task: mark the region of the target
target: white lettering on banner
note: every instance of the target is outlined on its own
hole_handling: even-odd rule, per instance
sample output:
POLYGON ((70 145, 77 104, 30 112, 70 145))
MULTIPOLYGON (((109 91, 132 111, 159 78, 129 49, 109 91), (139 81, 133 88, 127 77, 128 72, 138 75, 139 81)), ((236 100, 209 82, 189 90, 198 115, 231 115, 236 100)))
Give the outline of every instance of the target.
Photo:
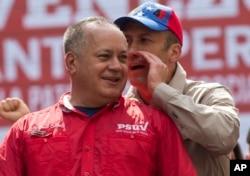
POLYGON ((178 15, 180 19, 186 18, 186 12, 185 5, 183 0, 176 0, 178 1, 174 0, 167 0, 166 3, 167 4, 171 7, 173 7, 178 15))
POLYGON ((71 7, 67 5, 59 5, 61 1, 62 0, 43 0, 39 1, 33 0, 27 0, 27 14, 25 15, 23 19, 23 23, 24 27, 29 29, 32 28, 37 28, 58 27, 62 27, 66 26, 70 24, 73 11, 72 7, 71 7), (52 6, 56 8, 55 9, 53 13, 52 12, 48 12, 48 8, 52 6))
MULTIPOLYGON (((98 2, 98 6, 102 7, 103 10, 105 10, 105 14, 104 15, 108 18, 113 20, 121 16, 122 15, 126 14, 130 11, 129 6, 129 0, 123 0, 115 1, 112 0, 108 1, 100 0, 96 0, 93 2, 98 2)), ((81 1, 83 0, 79 0, 77 1, 81 1)), ((133 0, 130 0, 131 1, 133 0)))
POLYGON ((37 80, 41 79, 43 70, 42 69, 42 63, 45 59, 49 66, 46 70, 50 69, 51 77, 56 80, 64 78, 65 74, 65 70, 63 62, 62 39, 62 37, 46 37, 41 39, 33 38, 28 39, 27 44, 27 52, 23 47, 17 40, 11 39, 5 39, 3 42, 3 69, 0 73, 0 82, 6 81, 9 82, 16 82, 19 78, 18 67, 22 70, 27 78, 32 81, 33 80, 37 80), (42 47, 46 47, 50 49, 50 58, 41 58, 41 51, 42 47))
POLYGON ((109 0, 102 1, 104 0, 94 0, 90 1, 76 0, 76 5, 77 11, 75 15, 75 21, 76 21, 83 18, 83 17, 90 16, 101 15, 113 20, 117 18, 122 15, 127 14, 130 9, 128 8, 129 0, 121 0, 117 1, 109 0))
POLYGON ((59 79, 64 77, 65 70, 64 67, 62 45, 62 38, 60 37, 45 37, 42 42, 45 47, 49 47, 50 48, 51 56, 51 62, 50 67, 52 76, 51 74, 51 76, 55 79, 59 79))
POLYGON ((219 2, 214 0, 206 0, 201 2, 201 0, 189 0, 185 9, 184 3, 187 1, 182 1, 170 0, 169 5, 170 6, 177 10, 178 15, 182 18, 189 19, 197 19, 212 18, 217 17, 215 18, 221 17, 225 18, 226 17, 234 17, 238 15, 239 13, 239 0, 220 0, 219 2))
MULTIPOLYGON (((192 60, 193 67, 195 71, 203 70, 220 70, 224 68, 238 68, 240 63, 238 61, 242 60, 245 66, 250 68, 250 35, 249 30, 250 32, 250 26, 229 26, 224 28, 224 33, 220 27, 207 27, 193 28, 191 31, 191 37, 193 45, 192 46, 191 51, 193 62, 192 60), (219 43, 210 41, 206 41, 206 39, 222 39, 224 37, 225 53, 225 57, 221 58, 213 57, 211 55, 219 54, 223 48, 219 43), (210 55, 210 56, 209 59, 207 55, 210 55), (238 40, 242 38, 242 41, 238 40), (221 36, 224 34, 225 36, 221 36)), ((190 47, 190 45, 187 46, 190 47)))
POLYGON ((71 4, 67 5, 62 5, 60 0, 41 0, 43 1, 26 0, 27 4, 27 12, 23 19, 23 24, 24 28, 31 29, 43 28, 54 27, 65 27, 69 25, 73 21, 75 21, 87 16, 94 16, 98 15, 105 16, 111 19, 113 19, 121 14, 126 14, 129 10, 127 1, 100 1, 102 0, 96 1, 90 1, 76 0, 76 6, 75 4, 76 11, 73 11, 73 8, 71 4), (52 6, 55 10, 49 13, 48 8, 52 6))
MULTIPOLYGON (((22 90, 19 88, 21 87, 15 86, 13 87, 9 90, 9 94, 13 96, 11 97, 16 97, 23 98, 22 94, 22 90)), ((5 96, 4 98, 6 98, 5 96)))
POLYGON ((6 98, 7 97, 18 97, 22 99, 23 99, 23 95, 22 92, 23 92, 21 88, 17 86, 13 86, 15 87, 10 87, 12 88, 8 89, 8 93, 7 94, 7 90, 3 89, 5 88, 0 87, 0 100, 2 100, 6 98))
POLYGON ((7 21, 12 8, 14 3, 14 0, 0 0, 0 14, 1 12, 0 17, 0 30, 4 28, 7 21))
POLYGON ((42 108, 53 105, 56 101, 57 103, 60 97, 65 91, 69 90, 69 88, 68 84, 60 84, 58 85, 53 85, 35 86, 35 85, 30 87, 29 89, 28 96, 28 103, 30 108, 33 109, 37 109, 42 108))
POLYGON ((207 0, 200 3, 200 0, 191 0, 187 7, 188 11, 187 12, 187 16, 193 19, 195 18, 199 18, 220 17, 236 17, 239 12, 239 3, 238 5, 239 1, 237 0, 220 0, 219 3, 215 3, 215 1, 213 0, 207 0))
POLYGON ((242 103, 243 104, 249 104, 250 102, 250 74, 246 75, 242 74, 230 74, 225 76, 218 74, 211 76, 206 75, 202 75, 198 77, 196 76, 190 76, 191 79, 198 80, 203 80, 207 82, 218 82, 226 86, 232 93, 236 104, 242 103))
POLYGON ((0 67, 0 83, 4 80, 3 69, 2 71, 0 67))
POLYGON ((58 102, 60 97, 64 92, 69 91, 70 87, 69 83, 65 83, 67 84, 60 84, 46 85, 46 84, 41 86, 35 85, 29 86, 25 86, 25 88, 20 87, 16 86, 10 88, 8 91, 3 88, 0 87, 0 99, 3 99, 7 97, 19 97, 23 99, 26 94, 27 98, 27 101, 26 101, 31 111, 33 111, 50 106, 54 104, 56 102, 58 102))
POLYGON ((250 0, 243 0, 244 4, 244 7, 248 8, 249 11, 250 9, 250 0))
POLYGON ((41 56, 39 42, 37 39, 31 38, 33 39, 28 40, 28 53, 26 53, 20 44, 19 44, 17 40, 11 39, 7 39, 3 42, 4 56, 4 64, 3 62, 4 67, 2 68, 6 68, 3 72, 6 81, 13 82, 17 80, 19 75, 18 70, 19 66, 22 70, 30 80, 37 80, 41 78, 41 67, 40 58, 41 56))
MULTIPOLYGON (((87 16, 100 15, 113 19, 126 14, 136 5, 145 2, 145 0, 122 0, 113 2, 112 0, 90 0, 86 1, 82 0, 45 0, 41 1, 27 0, 21 0, 17 1, 9 0, 0 0, 0 43, 0 96, 8 96, 12 95, 24 98, 36 111, 43 102, 43 98, 48 97, 56 91, 56 87, 48 87, 61 83, 66 83, 68 79, 66 73, 63 62, 62 39, 61 31, 74 21, 87 16)), ((250 13, 250 0, 208 0, 204 1, 196 0, 166 0, 165 3, 175 8, 183 20, 184 28, 184 44, 182 49, 183 65, 187 70, 189 77, 193 75, 209 75, 212 82, 219 80, 225 82, 232 91, 236 101, 242 105, 244 111, 248 111, 249 100, 250 78, 248 71, 250 68, 250 26, 247 20, 250 13)), ((44 105, 55 100, 44 100, 44 105)), ((155 2, 164 2, 161 0, 152 0, 155 2)))
MULTIPOLYGON (((62 5, 62 0, 44 0, 40 1, 28 0, 24 1, 27 10, 26 13, 22 18, 22 23, 24 28, 29 29, 47 28, 58 27, 65 27, 69 25, 72 21, 80 19, 87 16, 100 15, 106 16, 111 19, 114 19, 124 14, 128 13, 129 9, 129 0, 116 1, 88 0, 90 1, 76 0, 70 4, 66 5, 62 5), (53 12, 48 10, 53 8, 53 12)), ((240 3, 244 3, 242 6, 250 10, 250 0, 221 0, 217 2, 213 0, 206 0, 201 3, 200 0, 189 0, 188 2, 180 0, 179 1, 173 0, 167 0, 169 5, 176 9, 177 13, 181 18, 190 19, 224 18, 227 17, 238 17, 240 10, 240 3)), ((0 30, 4 28, 9 17, 15 2, 14 0, 0 0, 0 30)), ((141 3, 145 1, 140 1, 137 3, 141 3)))
POLYGON ((183 43, 181 55, 184 56, 187 54, 188 54, 189 50, 191 50, 191 44, 190 46, 191 40, 188 33, 184 30, 183 31, 183 38, 184 42, 183 43))
POLYGON ((96 16, 98 12, 94 11, 93 8, 93 1, 89 1, 77 0, 76 2, 76 6, 78 9, 75 16, 75 21, 76 21, 83 18, 83 17, 90 16, 96 16))
POLYGON ((206 59, 206 55, 209 53, 210 54, 218 53, 219 51, 219 46, 217 43, 213 42, 205 42, 205 39, 210 38, 217 38, 221 35, 221 31, 219 27, 210 27, 212 28, 206 27, 208 28, 193 28, 192 33, 193 40, 194 46, 192 52, 194 61, 192 62, 195 70, 218 70, 222 68, 223 67, 223 63, 221 59, 220 58, 206 59))
POLYGON ((6 96, 4 95, 6 95, 4 90, 5 90, 1 85, 0 90, 0 100, 3 100, 6 96))
POLYGON ((225 42, 225 48, 227 48, 228 52, 226 52, 227 64, 230 68, 235 68, 239 67, 240 63, 239 62, 240 58, 245 66, 250 68, 250 26, 228 26, 226 32, 226 38, 227 42, 225 42), (243 38, 243 40, 241 43, 238 39, 243 38))

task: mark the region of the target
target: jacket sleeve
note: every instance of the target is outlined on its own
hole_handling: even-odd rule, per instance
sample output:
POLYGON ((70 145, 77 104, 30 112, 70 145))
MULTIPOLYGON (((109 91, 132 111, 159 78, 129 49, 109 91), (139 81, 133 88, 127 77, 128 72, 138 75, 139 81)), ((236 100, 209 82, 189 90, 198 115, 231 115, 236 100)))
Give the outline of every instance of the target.
POLYGON ((158 176, 194 176, 198 175, 184 145, 183 141, 179 132, 177 128, 173 122, 168 116, 166 119, 166 115, 162 113, 163 119, 166 120, 162 122, 162 131, 159 148, 158 159, 160 159, 156 162, 159 164, 158 172, 158 176))
POLYGON ((188 138, 198 143, 208 150, 211 154, 215 156, 224 154, 228 154, 231 150, 232 151, 237 142, 239 135, 239 128, 238 109, 235 107, 233 99, 229 91, 225 87, 221 86, 217 86, 212 88, 200 90, 201 91, 208 91, 204 93, 189 95, 185 95, 181 93, 177 90, 162 82, 154 91, 152 103, 153 104, 159 107, 171 117, 176 124, 181 133, 184 138, 188 138))
POLYGON ((22 149, 20 142, 19 144, 20 139, 19 141, 20 134, 17 129, 17 124, 15 123, 10 129, 3 141, 0 145, 0 175, 18 176, 22 176, 23 175, 21 158, 20 154, 21 154, 20 150, 22 149))

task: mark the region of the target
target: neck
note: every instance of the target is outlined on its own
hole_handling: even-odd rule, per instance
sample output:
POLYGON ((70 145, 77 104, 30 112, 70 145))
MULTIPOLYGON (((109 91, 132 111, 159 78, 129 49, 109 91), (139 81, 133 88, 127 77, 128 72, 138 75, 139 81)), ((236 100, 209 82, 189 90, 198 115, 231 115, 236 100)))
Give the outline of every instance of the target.
POLYGON ((138 90, 138 94, 140 97, 144 102, 144 103, 148 105, 150 102, 152 98, 152 95, 147 91, 139 90, 138 88, 137 92, 138 90))
POLYGON ((70 101, 73 107, 74 106, 78 106, 90 108, 95 108, 102 107, 116 100, 119 97, 112 97, 112 98, 100 96, 92 95, 85 95, 73 94, 72 92, 70 101))
POLYGON ((171 68, 169 69, 170 71, 169 77, 167 81, 166 82, 168 85, 169 83, 172 79, 174 76, 177 69, 177 61, 173 66, 172 70, 171 68))

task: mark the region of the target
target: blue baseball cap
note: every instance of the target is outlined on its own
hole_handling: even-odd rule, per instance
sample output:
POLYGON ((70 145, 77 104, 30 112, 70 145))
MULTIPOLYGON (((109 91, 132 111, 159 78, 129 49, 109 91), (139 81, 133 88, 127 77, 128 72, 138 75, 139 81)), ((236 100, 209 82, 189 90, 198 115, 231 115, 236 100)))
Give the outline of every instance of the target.
POLYGON ((133 10, 126 16, 121 17, 115 20, 114 23, 119 26, 121 30, 123 29, 126 24, 129 20, 133 20, 138 22, 144 25, 148 28, 152 30, 158 31, 171 30, 176 36, 179 40, 182 46, 183 40, 182 25, 180 20, 176 14, 173 8, 156 3, 152 2, 145 2, 133 10))

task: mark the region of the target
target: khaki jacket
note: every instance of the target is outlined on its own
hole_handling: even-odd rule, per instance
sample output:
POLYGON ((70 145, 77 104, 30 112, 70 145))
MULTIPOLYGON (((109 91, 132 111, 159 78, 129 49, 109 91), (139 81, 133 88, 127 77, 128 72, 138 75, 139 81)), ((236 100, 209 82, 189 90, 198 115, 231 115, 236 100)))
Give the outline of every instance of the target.
MULTIPOLYGON (((152 101, 150 104, 159 107, 171 117, 177 126, 181 133, 185 142, 185 144, 193 162, 198 172, 199 176, 229 176, 229 166, 230 162, 229 154, 237 143, 239 136, 239 126, 238 110, 235 106, 234 102, 229 90, 221 84, 215 83, 207 83, 200 81, 194 81, 186 79, 186 72, 178 62, 176 72, 169 84, 161 83, 154 91, 152 101)), ((142 102, 135 88, 131 87, 127 93, 127 97, 134 98, 142 102)))

